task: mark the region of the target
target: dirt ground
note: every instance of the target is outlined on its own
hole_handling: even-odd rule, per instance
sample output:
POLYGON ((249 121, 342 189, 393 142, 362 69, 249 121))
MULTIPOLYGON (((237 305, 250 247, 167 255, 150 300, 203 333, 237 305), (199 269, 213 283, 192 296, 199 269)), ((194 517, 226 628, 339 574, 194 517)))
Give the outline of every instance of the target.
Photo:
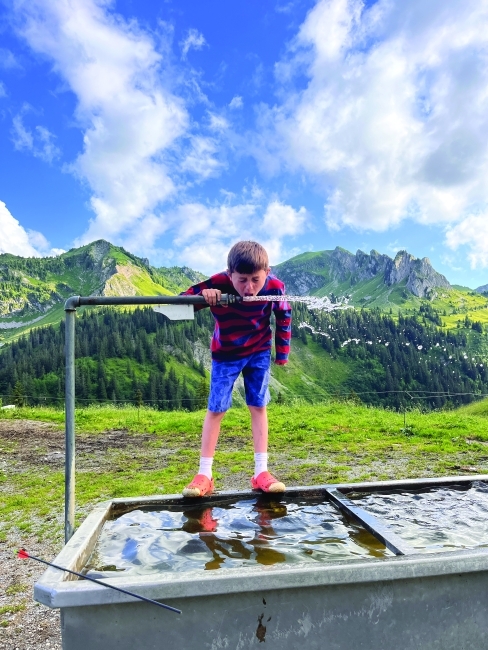
MULTIPOLYGON (((29 553, 47 560, 52 560, 60 550, 62 539, 39 541, 36 536, 27 537, 17 530, 8 534, 6 541, 0 542, 0 650, 14 650, 61 649, 60 619, 58 610, 53 610, 32 601, 33 586, 44 570, 44 566, 32 560, 18 560, 15 552, 22 546, 28 549, 29 553)), ((64 462, 64 432, 49 423, 25 420, 0 420, 0 469, 8 475, 17 472, 25 472, 35 467, 37 472, 44 465, 54 470, 62 469, 64 462)), ((161 458, 161 452, 169 454, 173 450, 158 450, 158 457, 148 444, 154 436, 150 434, 133 437, 122 431, 112 431, 94 436, 77 435, 77 469, 102 468, 109 465, 113 469, 117 461, 117 451, 130 451, 133 458, 144 456, 144 462, 156 467, 161 458)), ((53 529, 62 530, 61 514, 58 521, 53 521, 53 529)))

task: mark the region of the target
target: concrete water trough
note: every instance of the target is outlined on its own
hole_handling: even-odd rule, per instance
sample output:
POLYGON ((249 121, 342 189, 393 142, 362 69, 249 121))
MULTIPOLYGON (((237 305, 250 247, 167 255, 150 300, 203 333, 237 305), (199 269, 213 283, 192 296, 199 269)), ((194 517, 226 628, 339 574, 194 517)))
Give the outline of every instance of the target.
POLYGON ((35 600, 53 608, 61 608, 63 650, 248 649, 265 642, 269 650, 305 649, 422 650, 468 650, 488 648, 488 475, 292 488, 280 499, 248 492, 223 492, 199 501, 173 495, 111 500, 96 507, 57 556, 55 564, 101 578, 109 583, 183 610, 179 615, 50 568, 35 585, 35 600))

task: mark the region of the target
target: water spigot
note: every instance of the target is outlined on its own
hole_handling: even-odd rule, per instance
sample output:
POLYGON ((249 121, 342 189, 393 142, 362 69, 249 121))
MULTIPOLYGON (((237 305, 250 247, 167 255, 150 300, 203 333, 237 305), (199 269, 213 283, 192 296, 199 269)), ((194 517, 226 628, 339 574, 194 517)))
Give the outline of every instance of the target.
POLYGON ((221 297, 217 305, 226 306, 242 302, 242 298, 241 296, 237 296, 233 294, 221 294, 221 297))

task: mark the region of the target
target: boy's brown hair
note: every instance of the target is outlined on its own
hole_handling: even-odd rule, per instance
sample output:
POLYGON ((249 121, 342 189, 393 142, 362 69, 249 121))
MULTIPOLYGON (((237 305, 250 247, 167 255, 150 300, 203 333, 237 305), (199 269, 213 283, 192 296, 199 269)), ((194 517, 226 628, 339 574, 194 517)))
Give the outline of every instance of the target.
POLYGON ((259 243, 252 241, 239 241, 229 250, 227 264, 230 273, 236 272, 246 274, 254 273, 260 270, 268 271, 269 265, 269 261, 267 251, 259 243))

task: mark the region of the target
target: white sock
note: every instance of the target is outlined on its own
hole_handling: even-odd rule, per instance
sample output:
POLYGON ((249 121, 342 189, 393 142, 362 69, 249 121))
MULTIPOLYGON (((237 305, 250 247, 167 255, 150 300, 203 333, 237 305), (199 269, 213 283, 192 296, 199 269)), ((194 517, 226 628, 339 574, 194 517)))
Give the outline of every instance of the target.
POLYGON ((200 464, 198 474, 202 474, 206 476, 209 480, 212 479, 212 471, 213 457, 200 457, 200 464))
POLYGON ((268 456, 268 452, 254 454, 255 466, 255 472, 254 477, 256 477, 262 472, 267 470, 268 456))

